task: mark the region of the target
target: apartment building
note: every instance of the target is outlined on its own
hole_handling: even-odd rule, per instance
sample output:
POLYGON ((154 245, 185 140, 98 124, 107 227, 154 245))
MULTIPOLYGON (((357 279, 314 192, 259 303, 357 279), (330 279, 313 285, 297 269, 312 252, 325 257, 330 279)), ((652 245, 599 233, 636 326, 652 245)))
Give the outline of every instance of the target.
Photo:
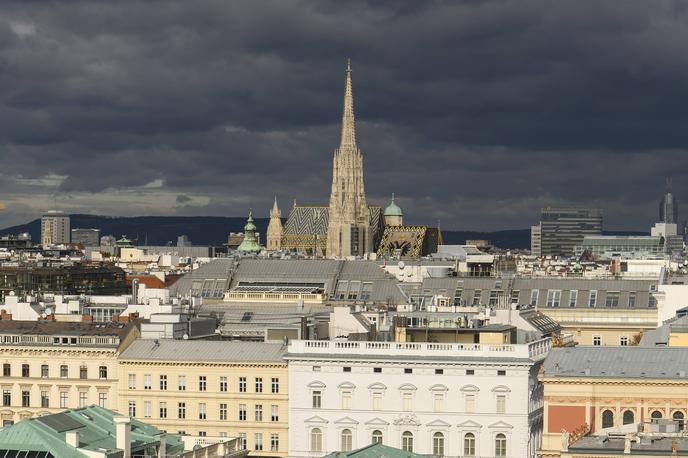
POLYGON ((174 340, 153 340, 141 339, 134 342, 119 356, 119 411, 170 433, 179 433, 203 436, 240 437, 240 448, 248 449, 252 456, 286 457, 288 449, 288 394, 289 390, 287 365, 283 358, 285 347, 280 344, 257 342, 174 340))
POLYGON ((539 447, 542 424, 542 391, 537 380, 537 373, 552 343, 548 338, 526 344, 459 344, 332 341, 291 341, 285 358, 289 361, 289 457, 320 457, 335 451, 348 452, 375 442, 415 453, 442 456, 532 458, 539 447))
POLYGON ((0 418, 4 427, 22 419, 59 412, 65 409, 97 405, 110 409, 116 405, 117 385, 117 353, 136 333, 135 325, 112 324, 96 326, 90 323, 81 323, 38 321, 4 321, 0 322, 0 364, 2 368, 0 387, 2 394, 0 418))

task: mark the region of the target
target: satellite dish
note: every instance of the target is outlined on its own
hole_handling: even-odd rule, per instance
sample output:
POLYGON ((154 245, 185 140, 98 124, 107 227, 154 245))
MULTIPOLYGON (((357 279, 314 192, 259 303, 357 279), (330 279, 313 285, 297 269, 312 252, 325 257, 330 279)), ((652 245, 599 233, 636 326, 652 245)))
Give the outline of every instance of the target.
POLYGON ((399 261, 398 266, 399 269, 404 269, 405 267, 405 263, 403 261, 399 261))

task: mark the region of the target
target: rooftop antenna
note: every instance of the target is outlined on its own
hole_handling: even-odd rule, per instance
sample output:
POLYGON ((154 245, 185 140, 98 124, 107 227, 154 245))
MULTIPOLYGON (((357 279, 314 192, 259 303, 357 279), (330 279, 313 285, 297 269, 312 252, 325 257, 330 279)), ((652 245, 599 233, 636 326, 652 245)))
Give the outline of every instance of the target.
POLYGON ((666 189, 666 192, 670 192, 671 191, 672 183, 672 178, 670 177, 666 177, 666 181, 665 185, 666 189))

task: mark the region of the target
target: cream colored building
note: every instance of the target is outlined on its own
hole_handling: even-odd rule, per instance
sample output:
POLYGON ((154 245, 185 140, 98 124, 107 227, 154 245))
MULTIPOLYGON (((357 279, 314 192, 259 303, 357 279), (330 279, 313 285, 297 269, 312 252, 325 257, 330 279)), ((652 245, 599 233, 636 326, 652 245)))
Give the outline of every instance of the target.
POLYGON ((136 340, 120 355, 119 374, 120 381, 118 410, 171 433, 184 433, 193 435, 239 437, 252 456, 288 456, 288 379, 287 365, 283 358, 285 348, 280 344, 257 342, 170 340, 136 340))
POLYGON ((1 398, 0 417, 4 426, 26 418, 60 412, 65 409, 97 405, 111 409, 117 406, 117 352, 131 339, 136 338, 136 326, 112 324, 98 327, 90 323, 52 322, 48 321, 0 321, 0 363, 2 370, 0 381, 1 398))

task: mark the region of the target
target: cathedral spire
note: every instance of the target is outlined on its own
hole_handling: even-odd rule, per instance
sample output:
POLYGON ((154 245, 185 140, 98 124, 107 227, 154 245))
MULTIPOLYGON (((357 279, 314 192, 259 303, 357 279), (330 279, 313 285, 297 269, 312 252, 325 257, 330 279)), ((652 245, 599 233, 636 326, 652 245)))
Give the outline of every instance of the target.
POLYGON ((353 105, 353 100, 351 78, 351 71, 350 58, 347 61, 343 110, 342 127, 340 150, 349 147, 356 148, 355 133, 355 123, 353 105))

